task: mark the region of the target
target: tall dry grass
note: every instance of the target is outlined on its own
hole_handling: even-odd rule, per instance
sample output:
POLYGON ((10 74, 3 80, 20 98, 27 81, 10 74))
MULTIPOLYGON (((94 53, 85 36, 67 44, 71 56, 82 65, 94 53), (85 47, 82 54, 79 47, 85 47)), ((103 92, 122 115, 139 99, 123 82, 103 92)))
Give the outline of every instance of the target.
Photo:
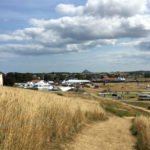
POLYGON ((150 117, 140 116, 141 117, 137 117, 134 121, 133 127, 134 131, 135 133, 136 131, 137 137, 137 148, 140 150, 150 150, 150 117))
POLYGON ((35 91, 25 90, 13 88, 0 87, 0 149, 7 150, 41 150, 54 149, 55 143, 59 144, 61 142, 65 139, 71 136, 75 133, 86 123, 91 120, 102 120, 106 118, 105 113, 102 109, 97 102, 83 100, 81 99, 71 99, 63 97, 48 93, 44 93, 35 91))

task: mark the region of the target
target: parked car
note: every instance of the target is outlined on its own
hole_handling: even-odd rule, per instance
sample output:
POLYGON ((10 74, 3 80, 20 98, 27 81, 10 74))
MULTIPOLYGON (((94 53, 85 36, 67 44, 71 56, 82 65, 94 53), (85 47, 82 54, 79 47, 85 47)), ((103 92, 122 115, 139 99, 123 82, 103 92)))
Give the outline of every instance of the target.
POLYGON ((143 100, 147 100, 150 101, 150 95, 146 94, 141 94, 140 96, 139 94, 138 100, 145 101, 143 100))

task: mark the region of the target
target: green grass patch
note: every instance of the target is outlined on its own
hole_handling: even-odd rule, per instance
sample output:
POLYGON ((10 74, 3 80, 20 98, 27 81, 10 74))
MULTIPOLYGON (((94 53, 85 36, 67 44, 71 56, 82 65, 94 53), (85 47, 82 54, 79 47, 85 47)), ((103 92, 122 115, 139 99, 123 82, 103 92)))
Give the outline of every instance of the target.
POLYGON ((109 100, 103 100, 101 104, 102 106, 106 111, 116 115, 117 116, 121 117, 128 116, 137 116, 144 115, 148 116, 149 114, 149 113, 139 110, 133 109, 135 108, 128 107, 123 104, 120 102, 109 100))
POLYGON ((137 94, 135 93, 124 93, 123 95, 124 99, 128 99, 137 98, 137 94))
POLYGON ((146 102, 136 102, 124 101, 124 103, 125 103, 136 106, 144 108, 148 108, 149 105, 150 107, 150 103, 146 102))

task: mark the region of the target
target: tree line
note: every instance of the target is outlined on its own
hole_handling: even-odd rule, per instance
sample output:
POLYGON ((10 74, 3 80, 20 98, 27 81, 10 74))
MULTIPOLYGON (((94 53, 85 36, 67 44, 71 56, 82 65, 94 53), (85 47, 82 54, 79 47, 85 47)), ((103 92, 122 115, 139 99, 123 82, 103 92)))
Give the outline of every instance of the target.
POLYGON ((8 86, 12 86, 16 83, 25 83, 29 81, 35 80, 39 80, 52 81, 59 82, 65 80, 77 78, 75 79, 86 79, 91 80, 92 78, 92 74, 75 73, 53 73, 55 72, 49 73, 22 73, 14 72, 10 72, 6 74, 3 73, 3 75, 4 85, 8 86))
MULTIPOLYGON (((16 83, 25 83, 29 81, 35 80, 39 80, 52 81, 59 82, 64 80, 73 79, 88 79, 86 80, 101 79, 105 77, 105 76, 114 78, 120 76, 117 72, 109 73, 93 73, 86 71, 81 72, 83 73, 78 73, 60 72, 42 73, 24 73, 14 72, 10 72, 6 74, 5 74, 1 72, 3 75, 4 85, 9 86, 13 86, 15 82, 16 83)), ((150 71, 135 71, 131 72, 126 72, 126 78, 128 78, 128 76, 133 77, 139 78, 139 75, 143 77, 144 78, 150 78, 150 71)))

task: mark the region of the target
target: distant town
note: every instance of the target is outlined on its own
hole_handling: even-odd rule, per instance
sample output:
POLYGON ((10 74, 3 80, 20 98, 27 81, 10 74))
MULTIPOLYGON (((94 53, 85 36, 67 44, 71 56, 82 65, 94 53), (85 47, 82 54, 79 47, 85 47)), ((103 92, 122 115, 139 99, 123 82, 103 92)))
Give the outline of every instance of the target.
POLYGON ((143 82, 150 81, 150 71, 140 71, 122 72, 113 72, 107 73, 109 72, 94 73, 87 70, 82 71, 84 72, 78 73, 60 72, 42 73, 28 73, 10 72, 6 73, 6 74, 2 72, 1 73, 3 76, 3 84, 5 85, 12 86, 16 83, 25 83, 33 80, 37 80, 52 81, 59 83, 65 80, 75 79, 84 80, 89 80, 93 82, 106 82, 104 83, 111 82, 143 82))

